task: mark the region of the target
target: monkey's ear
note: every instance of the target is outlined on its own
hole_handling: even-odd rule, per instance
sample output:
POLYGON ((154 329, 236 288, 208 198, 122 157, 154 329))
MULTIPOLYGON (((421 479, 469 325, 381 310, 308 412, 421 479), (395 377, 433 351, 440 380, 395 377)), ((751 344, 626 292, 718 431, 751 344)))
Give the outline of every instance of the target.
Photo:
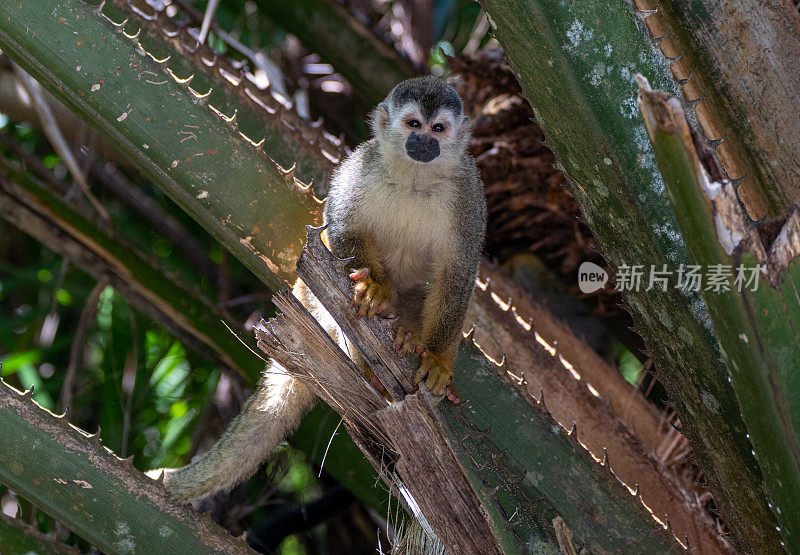
POLYGON ((381 128, 387 128, 389 121, 389 111, 388 106, 385 102, 381 102, 377 109, 377 122, 381 128))
POLYGON ((471 122, 468 116, 464 115, 462 120, 457 132, 457 136, 461 138, 469 135, 471 128, 471 122))

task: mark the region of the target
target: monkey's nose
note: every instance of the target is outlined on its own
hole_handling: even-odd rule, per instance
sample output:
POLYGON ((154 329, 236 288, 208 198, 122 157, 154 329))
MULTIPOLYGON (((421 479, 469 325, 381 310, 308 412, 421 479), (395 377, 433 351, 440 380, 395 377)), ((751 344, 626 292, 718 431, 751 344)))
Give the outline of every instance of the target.
POLYGON ((422 162, 429 162, 437 157, 440 153, 440 146, 438 140, 430 136, 419 134, 412 132, 407 139, 405 146, 407 153, 412 159, 422 162))

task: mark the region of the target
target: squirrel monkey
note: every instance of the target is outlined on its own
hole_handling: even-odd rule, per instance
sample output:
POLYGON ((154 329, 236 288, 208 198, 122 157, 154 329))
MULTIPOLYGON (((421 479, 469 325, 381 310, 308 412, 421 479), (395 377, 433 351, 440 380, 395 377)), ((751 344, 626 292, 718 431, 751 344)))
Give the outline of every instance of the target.
MULTIPOLYGON (((402 355, 414 351, 421 354, 415 385, 423 380, 430 391, 460 401, 450 385, 457 346, 476 277, 486 224, 486 208, 482 182, 467 148, 470 138, 470 123, 456 90, 440 79, 430 76, 406 80, 398 84, 371 114, 372 139, 360 145, 335 171, 324 214, 328 247, 340 258, 354 257, 351 277, 355 282, 353 301, 359 315, 371 318, 380 313, 397 314, 394 346, 402 355)), ((258 388, 217 444, 200 459, 180 469, 165 470, 165 485, 174 498, 187 501, 226 491, 253 474, 283 439, 293 431, 316 400, 312 392, 273 361, 267 367, 258 388)), ((299 279, 292 290, 342 346, 345 341, 334 321, 299 279)), ((358 365, 369 374, 359 356, 358 365)))

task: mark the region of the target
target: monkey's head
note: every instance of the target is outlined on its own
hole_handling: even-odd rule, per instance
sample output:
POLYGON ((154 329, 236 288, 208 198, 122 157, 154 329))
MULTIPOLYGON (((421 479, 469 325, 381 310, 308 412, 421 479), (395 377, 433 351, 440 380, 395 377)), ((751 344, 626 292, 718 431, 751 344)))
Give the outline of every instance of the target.
POLYGON ((457 162, 462 158, 470 139, 469 120, 463 113, 463 104, 454 88, 437 77, 427 76, 405 80, 394 87, 383 102, 373 111, 371 124, 374 136, 378 141, 384 156, 398 157, 426 164, 443 164, 457 162))

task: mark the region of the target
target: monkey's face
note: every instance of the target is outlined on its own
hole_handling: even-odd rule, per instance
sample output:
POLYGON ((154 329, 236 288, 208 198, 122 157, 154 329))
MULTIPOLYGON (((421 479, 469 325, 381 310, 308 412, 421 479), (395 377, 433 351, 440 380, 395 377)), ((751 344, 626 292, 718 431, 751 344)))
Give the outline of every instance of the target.
POLYGON ((377 116, 380 135, 379 139, 391 146, 392 155, 419 163, 437 165, 459 160, 463 154, 469 138, 469 120, 447 108, 441 108, 431 112, 427 110, 427 118, 417 103, 409 103, 396 109, 391 116, 385 106, 379 107, 377 116))

